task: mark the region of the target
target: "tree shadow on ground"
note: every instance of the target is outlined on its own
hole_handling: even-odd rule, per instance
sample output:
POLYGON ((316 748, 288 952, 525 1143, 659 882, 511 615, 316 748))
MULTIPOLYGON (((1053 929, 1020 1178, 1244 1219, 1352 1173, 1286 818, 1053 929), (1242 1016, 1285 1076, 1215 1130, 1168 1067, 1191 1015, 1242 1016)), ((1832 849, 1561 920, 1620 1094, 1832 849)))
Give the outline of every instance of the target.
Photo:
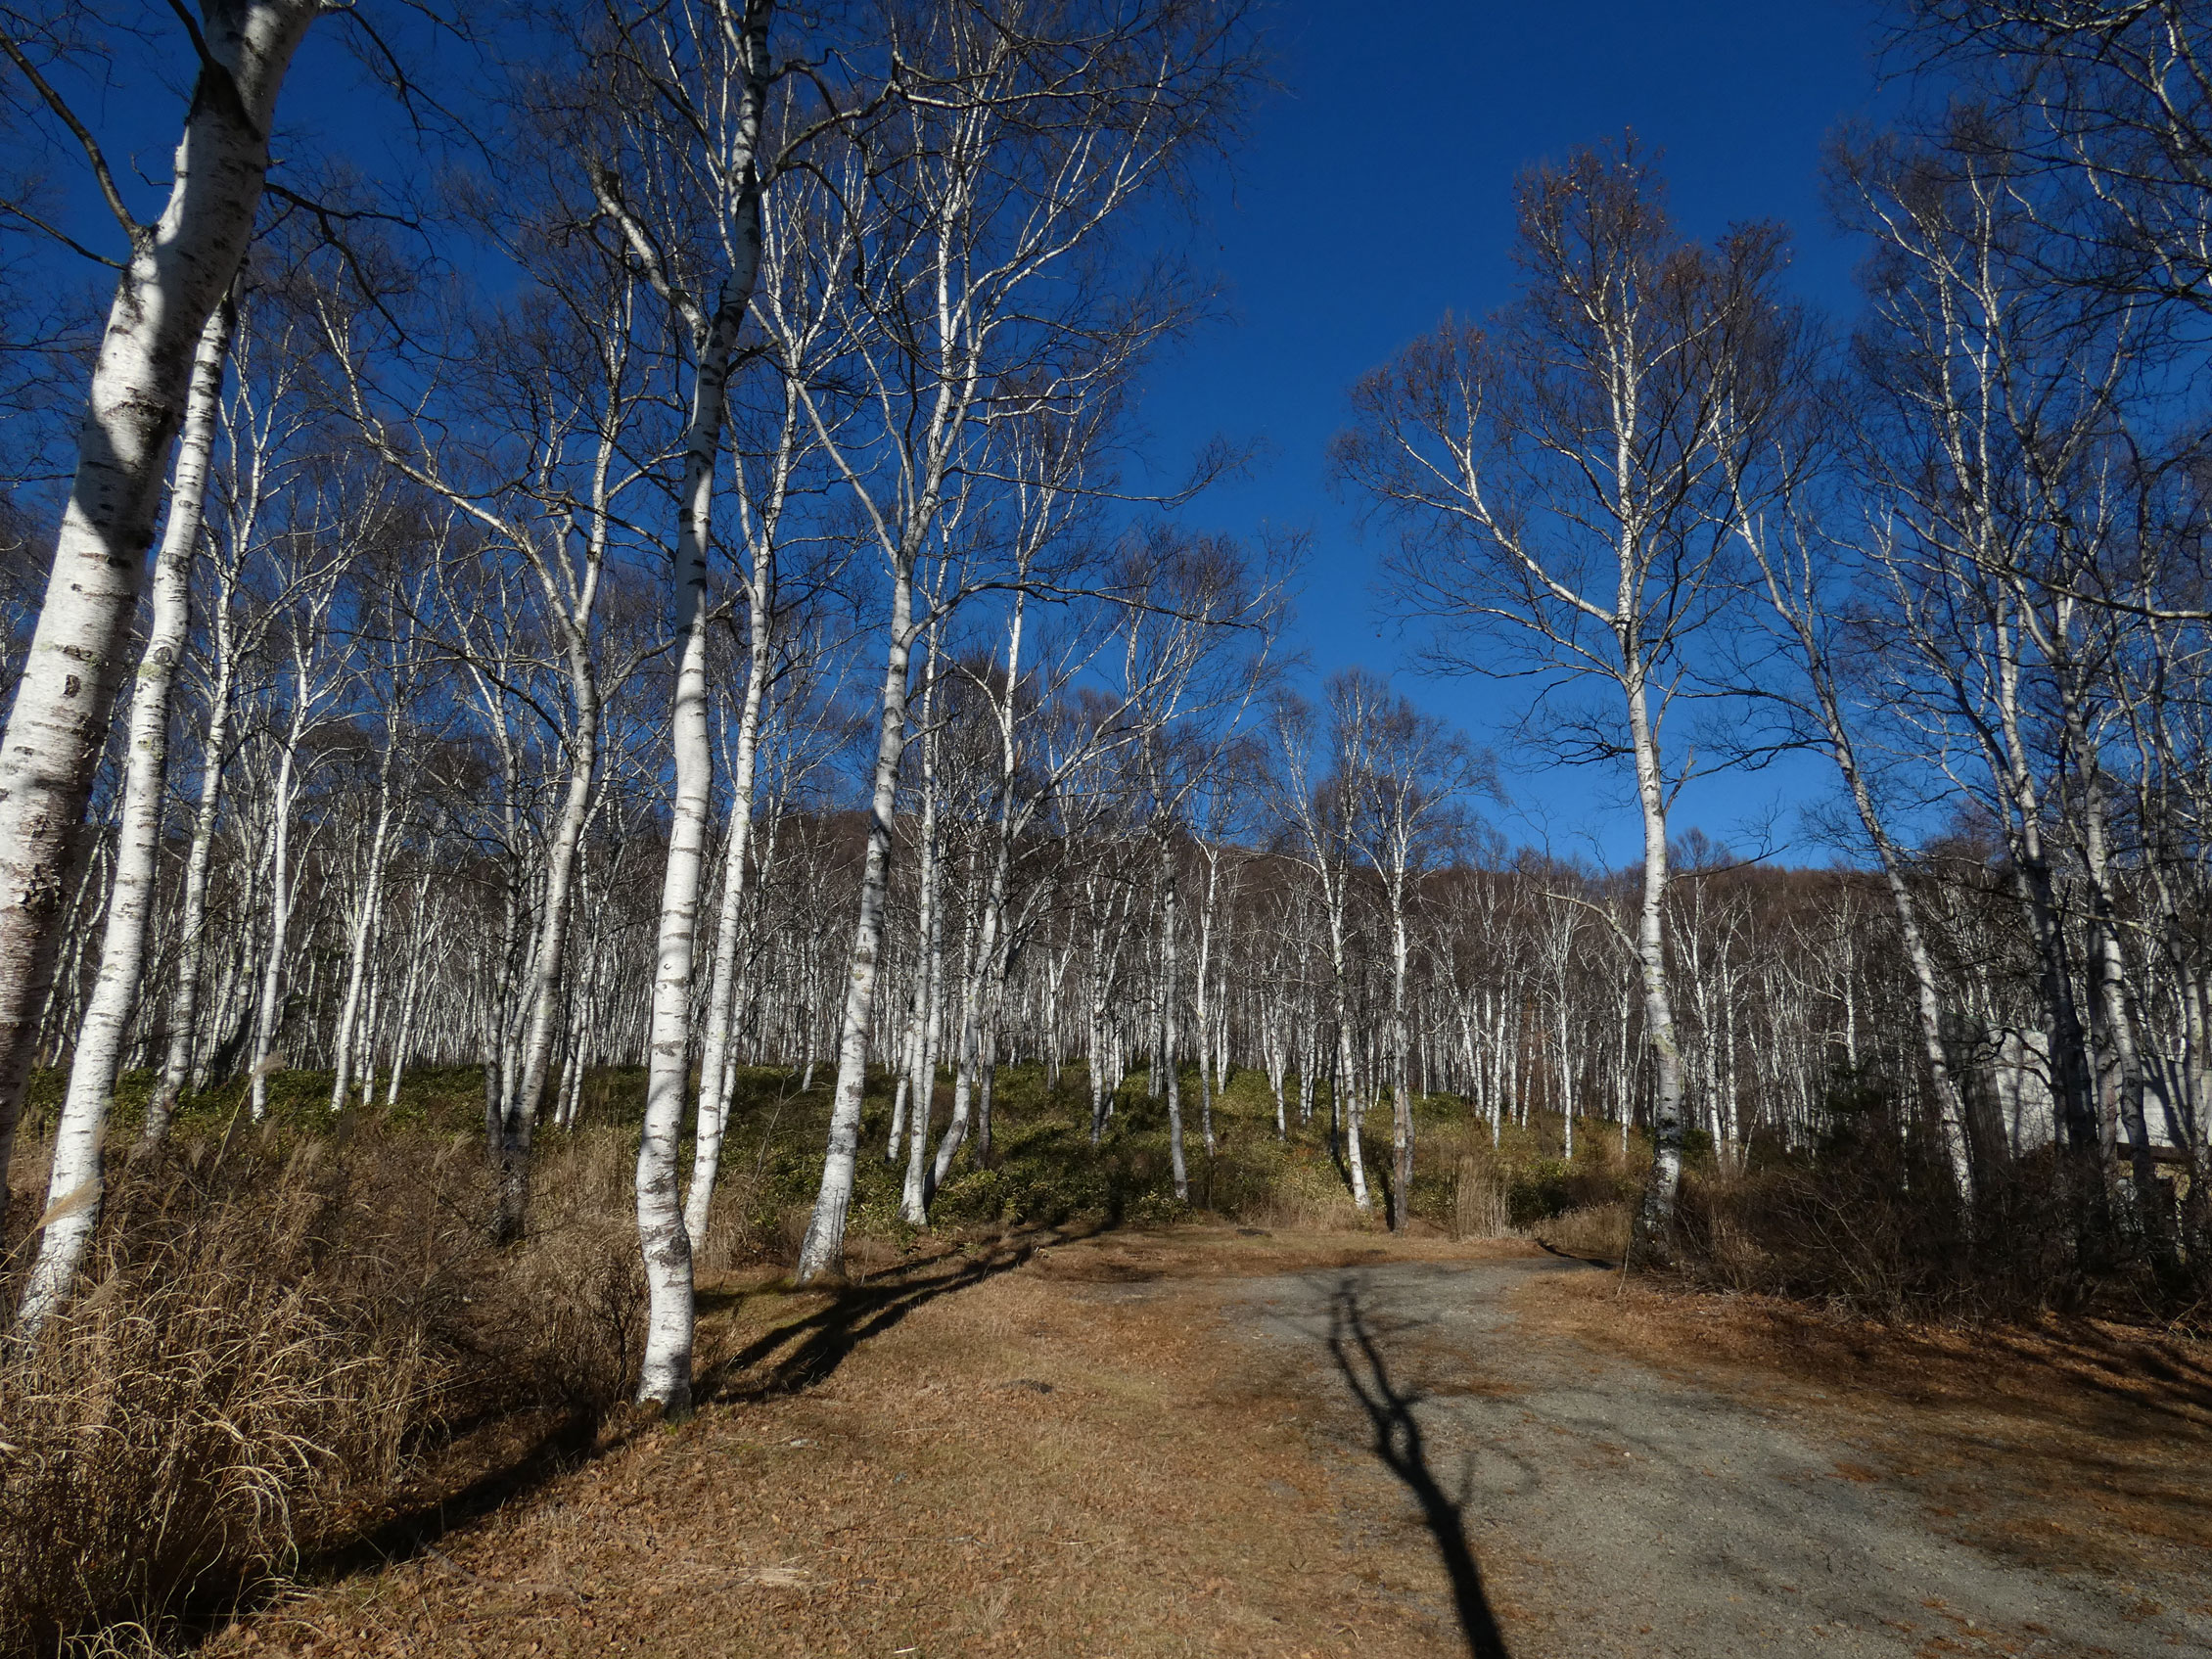
POLYGON ((1618 1260, 1573 1251, 1553 1244, 1539 1233, 1531 1233, 1532 1240, 1543 1250, 1552 1256, 1585 1264, 1601 1269, 1612 1270, 1618 1269, 1622 1265, 1618 1260))
POLYGON ((1025 1265, 1040 1248, 1089 1238, 1107 1229, 1102 1226, 1056 1228, 1008 1237, 976 1253, 936 1259, 833 1289, 826 1304, 806 1316, 767 1331, 705 1373, 699 1393, 703 1403, 727 1404, 797 1392, 826 1381, 859 1346, 893 1327, 918 1307, 982 1283, 1025 1265))
POLYGON ((1369 1420, 1374 1453, 1413 1496, 1451 1580, 1459 1622, 1473 1659, 1509 1659, 1509 1651, 1486 1594, 1480 1566, 1469 1544, 1464 1522, 1465 1490, 1456 1498, 1446 1491, 1429 1464, 1423 1434, 1414 1412, 1423 1396, 1395 1382, 1360 1303, 1356 1283, 1342 1279, 1334 1296, 1328 1348, 1348 1387, 1369 1420))
POLYGON ((287 1566, 255 1568, 240 1582, 206 1581, 169 1615, 175 1639, 185 1648, 196 1647, 235 1622, 278 1604, 304 1583, 329 1583, 425 1555, 444 1559, 437 1544, 445 1537, 567 1472, 629 1443, 629 1427, 607 1434, 597 1414, 577 1407, 523 1410, 482 1426, 498 1443, 479 1460, 482 1469, 475 1477, 447 1487, 431 1478, 432 1493, 389 1514, 379 1524, 348 1536, 327 1534, 319 1546, 306 1548, 287 1566))
MULTIPOLYGON (((186 1640, 204 1639, 231 1621, 271 1604, 302 1580, 326 1582, 426 1555, 446 1561, 437 1545, 448 1535, 570 1472, 626 1448, 655 1417, 623 1406, 604 1415, 578 1409, 524 1411, 483 1424, 487 1431, 506 1430, 475 1478, 417 1500, 367 1531, 303 1553, 287 1574, 201 1595, 180 1619, 186 1640)), ((726 1406, 804 1390, 827 1379, 864 1342, 885 1332, 924 1304, 985 1282, 1025 1264, 1041 1248, 1090 1236, 1106 1228, 1047 1229, 1007 1237, 985 1249, 941 1256, 832 1290, 829 1302, 803 1318, 778 1326, 701 1374, 694 1395, 701 1406, 726 1406)), ((746 1298, 704 1291, 697 1296, 701 1316, 730 1308, 746 1298)))

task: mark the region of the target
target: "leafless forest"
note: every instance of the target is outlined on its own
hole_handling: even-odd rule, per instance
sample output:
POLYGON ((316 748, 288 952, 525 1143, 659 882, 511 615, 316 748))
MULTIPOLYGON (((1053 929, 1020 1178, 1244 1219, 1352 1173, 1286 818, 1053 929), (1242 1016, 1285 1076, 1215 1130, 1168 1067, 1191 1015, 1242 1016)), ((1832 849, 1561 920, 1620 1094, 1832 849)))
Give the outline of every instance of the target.
POLYGON ((1181 245, 1268 86, 1266 16, 1232 0, 596 0, 573 14, 214 0, 194 8, 0 5, 0 708, 1 1517, 26 1533, 72 1508, 74 1560, 0 1563, 0 1643, 162 1607, 293 1543, 476 1411, 693 1403, 698 1279, 766 1254, 805 1286, 946 1228, 1324 1216, 1382 1229, 1551 1227, 1652 1270, 1896 1313, 2103 1307, 2181 1317, 2212 1292, 2212 813, 2206 333, 2212 268, 2212 17, 2191 0, 1921 0, 1895 18, 1898 73, 1929 85, 1911 121, 1836 141, 1832 194, 1864 251, 1864 311, 1825 319, 1789 297, 1785 230, 1753 222, 1698 243, 1670 220, 1662 161, 1619 134, 1514 181, 1520 298, 1495 316, 1447 319, 1348 391, 1332 479, 1357 506, 1406 658, 1316 680, 1301 666, 1298 611, 1366 602, 1314 588, 1298 536, 1211 524, 1206 490, 1240 455, 1151 451, 1138 409, 1150 365, 1219 309, 1181 245), (1635 801, 1642 859, 1608 870, 1580 844, 1513 847, 1498 757, 1585 768, 1593 802, 1635 801), (1773 834, 1684 820, 1685 778, 1817 756, 1828 781, 1773 834), (1512 728, 1468 736, 1409 698, 1427 671, 1542 686, 1512 728), (359 65, 348 102, 284 85, 296 48, 334 31, 359 65), (420 176, 384 182, 347 164, 347 131, 414 133, 420 176), (173 104, 171 176, 118 131, 173 104), (122 1450, 62 1455, 96 1416, 122 1450))

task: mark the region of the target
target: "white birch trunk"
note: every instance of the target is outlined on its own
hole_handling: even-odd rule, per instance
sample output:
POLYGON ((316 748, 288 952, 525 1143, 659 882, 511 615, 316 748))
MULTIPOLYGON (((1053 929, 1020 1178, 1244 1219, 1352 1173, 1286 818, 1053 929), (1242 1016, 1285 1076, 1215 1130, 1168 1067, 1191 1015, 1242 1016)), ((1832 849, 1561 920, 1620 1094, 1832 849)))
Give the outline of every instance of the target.
MULTIPOLYGON (((1405 910, 1406 872, 1402 864, 1394 873, 1391 891, 1393 945, 1392 974, 1392 1023, 1394 1185, 1391 1196, 1392 1229, 1404 1231, 1409 1221, 1409 1198, 1413 1168, 1414 1132, 1408 1058, 1408 1033, 1406 1010, 1409 948, 1405 910)), ((1572 1158, 1571 1102, 1569 1103, 1568 1158, 1572 1158)))
POLYGON ((962 1016, 955 1053, 956 1074, 950 1122, 939 1147, 927 1198, 945 1182, 970 1128, 985 1057, 985 1026, 991 990, 991 970, 998 951, 1007 874, 1007 847, 1002 839, 994 848, 993 862, 988 884, 978 899, 980 917, 971 945, 962 998, 962 1016))
POLYGON ((726 1121, 726 1075, 732 1068, 732 1036, 746 872, 749 857, 759 729, 768 671, 769 622, 758 596, 752 605, 751 658, 734 762, 732 816, 704 1043, 690 1188, 685 1209, 686 1229, 694 1251, 705 1241, 726 1121))
POLYGON ((923 796, 918 853, 919 878, 918 915, 919 960, 915 997, 915 1038, 910 1081, 911 1100, 901 1194, 901 1217, 909 1225, 926 1226, 930 1197, 929 1136, 933 1118, 937 1052, 941 1037, 943 921, 939 896, 942 862, 937 834, 934 713, 937 664, 934 634, 924 676, 921 721, 924 730, 922 769, 923 796))
POLYGON ((235 665, 226 591, 216 601, 222 611, 211 622, 216 659, 214 677, 209 687, 207 724, 204 739, 201 788, 185 868, 178 922, 177 976, 171 998, 169 1041, 161 1076, 150 1098, 141 1143, 150 1148, 164 1139, 174 1108, 188 1081, 196 1082, 194 1064, 198 1031, 199 989, 206 958, 206 904, 227 742, 235 665))
POLYGON ((883 688, 869 829, 855 928, 846 986, 827 1155, 816 1203, 794 1276, 801 1285, 842 1271, 844 1237, 855 1173, 869 1026, 882 944, 898 770, 906 740, 906 706, 912 598, 911 569, 903 562, 894 575, 890 638, 883 688))
POLYGON ((57 540, 47 590, 0 749, 0 1171, 8 1166, 42 1006, 53 975, 71 851, 109 728, 170 447, 183 416, 197 347, 207 318, 231 283, 249 240, 268 164, 267 140, 281 84, 294 51, 322 7, 318 0, 206 0, 203 34, 207 54, 173 160, 171 194, 156 225, 133 228, 131 256, 118 284, 90 382, 74 478, 57 540))
POLYGON ((380 760, 377 813, 370 844, 364 886, 351 930, 346 982, 334 1041, 334 1080, 329 1109, 336 1114, 347 1106, 353 1074, 355 1037, 370 956, 379 924, 386 852, 394 811, 392 772, 398 742, 396 707, 380 760))
MULTIPOLYGON (((649 1320, 638 1401, 678 1412, 689 1408, 694 1316, 692 1256, 677 1190, 681 1128, 688 1082, 694 936, 711 791, 712 757, 706 709, 708 598, 703 541, 712 484, 712 447, 689 458, 685 531, 677 562, 677 603, 688 612, 671 712, 675 781, 669 844, 662 891, 652 1009, 646 1108, 636 1174, 636 1211, 649 1286, 649 1320)), ((696 404, 722 398, 721 377, 701 366, 693 425, 701 425, 696 404)))
POLYGON ((1361 1109, 1355 1087, 1350 973, 1340 901, 1333 903, 1330 921, 1337 1020, 1337 1074, 1332 1086, 1332 1117, 1340 1124, 1345 1143, 1349 1183, 1357 1209, 1363 1215, 1371 1213, 1372 1201, 1366 1176, 1361 1136, 1361 1109))
POLYGON ((1173 841, 1162 836, 1163 863, 1160 1053, 1164 1067, 1172 1175, 1175 1199, 1187 1203, 1189 1195, 1177 1059, 1179 982, 1177 940, 1177 874, 1173 841))
POLYGON ((98 1222, 103 1189, 103 1147, 125 1031, 137 998, 144 967, 147 925, 156 896, 165 787, 170 690, 189 634, 191 572, 198 545, 232 316, 227 300, 209 314, 196 357, 164 534, 153 576, 151 623, 129 713, 129 742, 119 834, 97 980, 76 1042, 51 1164, 43 1231, 18 1313, 17 1331, 34 1334, 67 1297, 98 1222))
POLYGON ((595 559, 585 580, 576 618, 570 619, 568 650, 575 723, 570 746, 570 768, 561 812, 548 853, 544 908, 531 970, 529 1022, 523 1047, 520 1085, 501 1118, 498 1151, 499 1194, 492 1231, 503 1242, 520 1237, 526 1224, 532 1133, 542 1098, 555 1032, 555 1019, 566 954, 577 853, 589 814, 598 755, 599 702, 587 629, 599 570, 595 559))
POLYGON ((1217 846, 1205 847, 1208 865, 1206 896, 1201 917, 1194 984, 1194 1009, 1199 1035, 1199 1072, 1202 1140, 1209 1159, 1218 1153, 1218 1145, 1213 1119, 1214 1088, 1208 1071, 1213 1033, 1213 1010, 1209 995, 1209 978, 1211 974, 1221 849, 1217 846))
POLYGON ((648 1281, 650 1315, 637 1399, 674 1412, 689 1409, 695 1299, 690 1243, 678 1196, 680 1139, 689 1069, 689 1023, 697 907, 712 785, 712 755, 707 711, 708 549, 714 478, 726 396, 726 377, 757 266, 733 274, 699 350, 686 453, 683 507, 672 583, 672 612, 683 627, 684 646, 676 670, 670 721, 675 779, 669 849, 662 893, 651 1020, 646 1109, 635 1178, 638 1223, 648 1281))
POLYGON ((691 1186, 686 1206, 686 1226, 695 1250, 705 1240, 733 1083, 737 966, 751 844, 759 737, 771 670, 777 599, 776 545, 791 476, 797 457, 800 408, 787 388, 776 454, 760 513, 751 529, 751 568, 746 585, 749 662, 732 776, 732 816, 709 1006, 696 1123, 691 1186))
POLYGON ((426 936, 427 902, 418 901, 416 916, 410 930, 407 969, 403 980, 394 1031, 385 1100, 387 1107, 396 1105, 405 1067, 410 1057, 414 1041, 421 967, 428 948, 426 936))
POLYGON ((307 716, 311 693, 304 645, 296 641, 296 697, 270 800, 269 865, 269 912, 266 951, 256 1004, 250 1063, 249 1102, 251 1120, 257 1124, 266 1118, 267 1077, 273 1066, 274 1042, 281 1020, 281 1001, 294 889, 290 863, 291 818, 298 752, 307 716))
POLYGON ((707 709, 708 559, 714 476, 725 416, 727 376, 760 265, 760 182, 757 161, 766 91, 769 0, 750 0, 738 24, 743 83, 723 167, 735 186, 729 224, 730 265, 714 309, 704 313, 680 294, 654 239, 628 209, 615 174, 601 166, 592 179, 602 206, 613 216, 655 290, 683 315, 691 334, 695 361, 671 593, 671 621, 684 631, 670 714, 675 783, 669 849, 662 892, 649 1039, 647 1097, 636 1173, 637 1217, 649 1291, 648 1325, 637 1399, 673 1413, 689 1410, 695 1306, 690 1239, 679 1197, 680 1141, 689 1069, 689 1026, 698 898, 711 797, 713 759, 707 709))
POLYGON ((1636 1221, 1636 1247, 1640 1254, 1664 1259, 1670 1252, 1667 1240, 1674 1219, 1682 1166, 1682 1063, 1670 999, 1665 949, 1664 911, 1669 877, 1665 791, 1656 736, 1649 719, 1639 659, 1629 654, 1628 706, 1645 845, 1644 865, 1636 948, 1642 983, 1647 1045, 1653 1057, 1655 1080, 1652 1111, 1653 1162, 1636 1221))

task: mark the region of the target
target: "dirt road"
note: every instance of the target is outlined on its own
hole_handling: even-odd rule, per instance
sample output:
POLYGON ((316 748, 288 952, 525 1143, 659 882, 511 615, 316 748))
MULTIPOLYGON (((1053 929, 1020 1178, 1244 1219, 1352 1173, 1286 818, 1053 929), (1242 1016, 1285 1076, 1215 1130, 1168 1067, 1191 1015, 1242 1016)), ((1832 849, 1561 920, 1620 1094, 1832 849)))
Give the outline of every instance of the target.
POLYGON ((211 1637, 212 1653, 1049 1656, 1390 1654, 1393 1659, 1783 1655, 2212 1653, 2212 1557, 2201 1452, 2212 1444, 2212 1372, 2174 1369, 2143 1400, 2110 1381, 2051 1396, 2015 1408, 1975 1397, 1869 1407, 1866 1387, 1652 1353, 1601 1339, 1643 1295, 1652 1329, 1737 1317, 1642 1294, 1526 1248, 1259 1237, 1192 1230, 1009 1244, 896 1266, 837 1298, 735 1281, 709 1300, 707 1405, 687 1423, 630 1423, 578 1462, 515 1482, 488 1513, 437 1503, 388 1521, 386 1564, 331 1574, 211 1637), (2072 1571, 2005 1542, 2048 1476, 2072 1571), (1974 1450, 1961 1461, 1928 1449, 1942 1424, 1974 1450), (2005 1493, 1977 1510, 1966 1492, 2005 1493))
POLYGON ((1428 1532, 1453 1591, 1454 1613, 1477 1655, 1692 1655, 1714 1659, 1755 1654, 2098 1653, 2212 1652, 2212 1585, 2179 1579, 2157 1584, 2017 1565, 1955 1537, 1907 1483, 1889 1480, 1855 1444, 1872 1425, 1826 1416, 1820 1389, 1762 1399, 1721 1393, 1549 1334, 1516 1313, 1536 1279, 1591 1269, 1544 1259, 1472 1264, 1395 1264, 1276 1277, 1238 1287, 1227 1327, 1301 1357, 1317 1390, 1336 1384, 1354 1407, 1349 1432, 1315 1437, 1354 1512, 1390 1513, 1428 1532))

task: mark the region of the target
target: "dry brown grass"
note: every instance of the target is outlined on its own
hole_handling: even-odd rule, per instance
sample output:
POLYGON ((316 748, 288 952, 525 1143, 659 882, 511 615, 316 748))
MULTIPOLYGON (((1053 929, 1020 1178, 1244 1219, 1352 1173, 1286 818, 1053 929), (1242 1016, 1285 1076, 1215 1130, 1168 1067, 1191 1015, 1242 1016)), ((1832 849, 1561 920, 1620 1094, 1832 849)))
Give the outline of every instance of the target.
MULTIPOLYGON (((835 1295, 784 1291, 766 1269, 731 1275, 713 1288, 708 1324, 713 1399, 686 1424, 650 1428, 411 1560, 318 1590, 218 1638, 211 1653, 777 1653, 1303 1655, 1385 1651, 1414 1659, 1462 1651, 1458 1634, 1431 1610, 1449 1607, 1433 1547, 1416 1532, 1381 1537, 1351 1519, 1312 1452, 1315 1408, 1299 1377, 1255 1366, 1251 1349, 1219 1331, 1208 1278, 1332 1266, 1406 1253, 1369 1234, 1317 1238, 1191 1226, 1056 1242, 1017 1237, 906 1261, 835 1295)), ((1531 1248, 1508 1242, 1421 1245, 1417 1253, 1472 1258, 1531 1248)))
POLYGON ((2204 1484, 2212 1462, 2212 1344, 2092 1319, 2050 1316, 2021 1325, 1875 1321, 1769 1297, 1697 1293, 1663 1283, 1591 1274, 1532 1283, 1515 1305, 1522 1319, 1704 1385, 1759 1394, 1820 1419, 1845 1463, 1918 1494, 1932 1514, 1976 1543, 2051 1570, 2088 1568, 2125 1575, 2138 1568, 2212 1582, 2212 1498, 2204 1484))
POLYGON ((34 1343, 11 1348, 0 1367, 0 1649, 50 1653, 64 1637, 142 1646, 213 1609, 265 1592, 304 1554, 347 1544, 411 1502, 444 1496, 498 1461, 483 1431, 529 1417, 591 1414, 626 1391, 638 1308, 634 1242, 619 1235, 608 1202, 622 1161, 615 1146, 584 1139, 552 1155, 540 1172, 537 1230, 522 1249, 496 1253, 484 1240, 488 1189, 478 1145, 371 1128, 330 1137, 268 1131, 180 1144, 159 1162, 116 1170, 87 1286, 34 1343))
POLYGON ((0 1413, 8 1443, 0 1476, 0 1618, 14 1642, 44 1647, 111 1608, 153 1616, 206 1593, 231 1592, 273 1569, 355 1490, 388 1482, 437 1373, 418 1325, 390 1317, 376 1295, 350 1274, 318 1273, 331 1193, 306 1149, 266 1168, 251 1192, 235 1191, 192 1222, 188 1168, 181 1180, 142 1179, 119 1191, 93 1288, 0 1368, 0 1413))
POLYGON ((1628 1249, 1634 1213, 1632 1206, 1624 1202, 1605 1205, 1579 1207, 1530 1227, 1530 1235, 1566 1254, 1611 1263, 1623 1261, 1628 1249))
MULTIPOLYGON (((327 1577, 210 1638, 210 1659, 278 1651, 307 1654, 901 1653, 1308 1655, 1388 1651, 1412 1659, 1462 1651, 1434 1544, 1416 1528, 1382 1525, 1315 1457, 1343 1402, 1316 1394, 1313 1375, 1221 1328, 1218 1280, 1400 1260, 1475 1260, 1535 1253, 1533 1243, 1194 1225, 1082 1235, 1015 1231, 899 1253, 880 1241, 854 1263, 854 1282, 835 1292, 791 1292, 771 1263, 712 1275, 703 1282, 702 1410, 673 1426, 616 1410, 586 1453, 463 1526, 415 1532, 388 1563, 327 1577)), ((2052 1567, 2155 1565, 2186 1581, 2212 1535, 2198 1478, 2212 1445, 2212 1368, 2202 1348, 2095 1324, 2005 1331, 1866 1324, 1757 1298, 1713 1296, 1594 1272, 1537 1278, 1516 1310, 1530 1337, 1568 1336, 1729 1391, 1762 1393, 1834 1435, 1839 1476, 1906 1483, 1957 1531, 2052 1567)), ((1546 1620, 1544 1568, 1499 1549, 1492 1588, 1499 1616, 1530 1630, 1546 1620)))
MULTIPOLYGON (((327 1119, 311 1076, 288 1074, 285 1108, 266 1129, 243 1129, 220 1107, 182 1128, 171 1153, 153 1165, 118 1168, 87 1292, 34 1352, 0 1368, 0 1526, 25 1545, 0 1554, 0 1653, 70 1640, 156 1644, 218 1612, 374 1550, 410 1549, 453 1515, 483 1510, 587 1449, 620 1443, 641 1332, 642 1299, 630 1188, 633 1137, 618 1125, 540 1141, 529 1238, 495 1251, 483 1233, 490 1197, 467 1077, 414 1079, 397 1122, 327 1119)), ((805 1222, 823 1102, 769 1079, 750 1101, 723 1173, 711 1243, 698 1262, 703 1285, 744 1289, 789 1258, 805 1222)), ((1319 1145, 1276 1146, 1222 1100, 1223 1137, 1250 1139, 1246 1157, 1206 1165, 1206 1199, 1257 1224, 1230 1250, 1193 1249, 1213 1272, 1243 1253, 1277 1265, 1355 1260, 1383 1235, 1352 1207, 1341 1171, 1319 1145), (1266 1235, 1328 1235, 1288 1252, 1266 1235)), ((1144 1184, 1156 1148, 1135 1126, 1109 1169, 1085 1146, 1074 1168, 1050 1131, 993 1176, 1010 1198, 969 1208, 992 1216, 1040 1201, 1065 1213, 1178 1211, 1144 1184)), ((904 1235, 863 1205, 849 1252, 856 1275, 914 1271, 904 1235)), ((1002 1113, 1009 1149, 1025 1115, 1049 1131, 1065 1104, 1009 1092, 1002 1113)), ((711 1365, 745 1350, 740 1320, 709 1317, 701 1333, 701 1360, 711 1365)), ((1498 1175, 1485 1161, 1471 1233, 1497 1230, 1498 1175)), ((39 1147, 17 1160, 19 1226, 37 1183, 39 1147)), ((783 1387, 829 1350, 806 1341, 783 1387)))
POLYGON ((0 1378, 0 1423, 32 1422, 34 1456, 0 1455, 0 1523, 35 1547, 0 1562, 0 1649, 92 1627, 111 1647, 151 1644, 223 1605, 319 1583, 219 1639, 414 1651, 694 1647, 810 1651, 877 1641, 931 1650, 1332 1652, 1371 1639, 1421 1652, 1436 1636, 1406 1599, 1434 1577, 1433 1551, 1362 1543, 1356 1557, 1321 1499, 1285 1379, 1234 1370, 1212 1333, 1203 1279, 1347 1266, 1404 1255, 1464 1260, 1533 1251, 1531 1233, 1573 1254, 1616 1259, 1627 1239, 1618 1167, 1602 1144, 1569 1165, 1458 1121, 1424 1129, 1409 1240, 1359 1216, 1325 1147, 1274 1144, 1264 1116, 1221 1114, 1226 1154, 1204 1177, 1207 1199, 1245 1223, 1068 1236, 1033 1260, 1012 1216, 1143 1216, 1151 1146, 1137 1132, 1116 1172, 1051 1138, 1051 1104, 1006 1105, 991 1201, 959 1213, 975 1230, 917 1245, 864 1205, 848 1252, 854 1282, 837 1294, 789 1295, 777 1283, 806 1220, 821 1101, 758 1101, 725 1167, 713 1241, 702 1257, 701 1372, 714 1407, 673 1429, 627 1411, 643 1311, 630 1190, 633 1137, 613 1126, 541 1142, 530 1238, 505 1252, 484 1243, 488 1193, 480 1139, 423 1127, 253 1131, 218 1156, 212 1141, 122 1177, 105 1229, 99 1282, 32 1361, 0 1378), (1532 1201, 1550 1219, 1512 1228, 1532 1201))
POLYGON ((1500 1236, 1510 1230, 1508 1209, 1504 1187, 1473 1152, 1461 1152, 1453 1160, 1452 1232, 1456 1238, 1477 1238, 1500 1236))

